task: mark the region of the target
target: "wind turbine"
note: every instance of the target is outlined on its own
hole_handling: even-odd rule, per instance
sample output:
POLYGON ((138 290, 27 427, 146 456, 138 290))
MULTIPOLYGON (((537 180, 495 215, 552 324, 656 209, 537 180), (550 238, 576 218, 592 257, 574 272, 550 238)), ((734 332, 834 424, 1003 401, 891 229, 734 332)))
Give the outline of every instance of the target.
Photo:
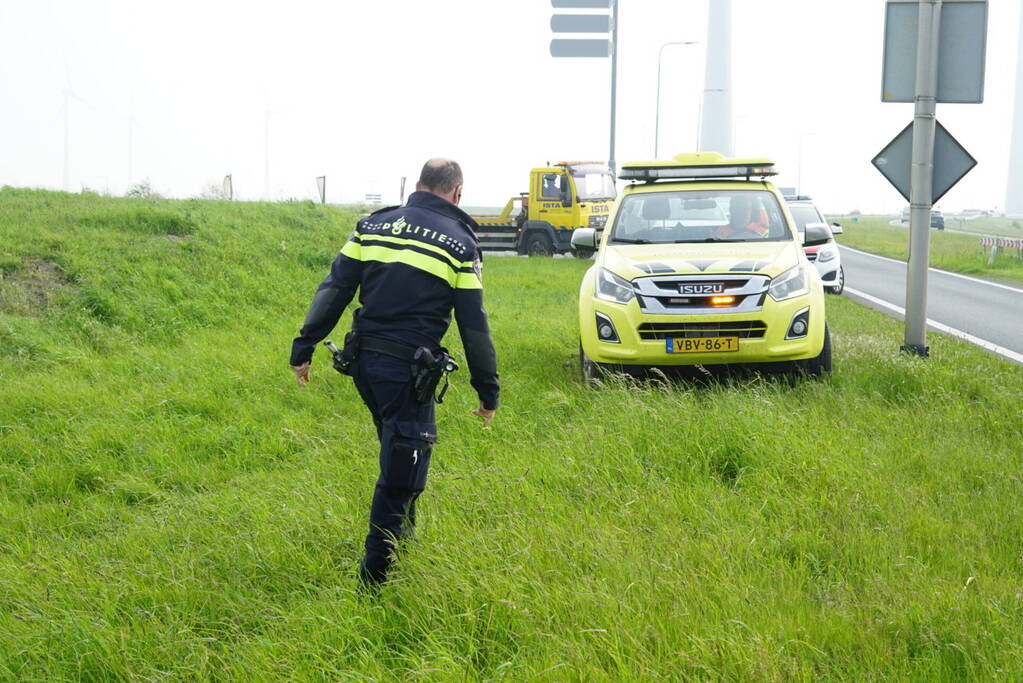
POLYGON ((63 111, 64 145, 63 170, 63 188, 65 192, 70 192, 70 170, 69 153, 70 145, 69 141, 70 133, 70 100, 74 99, 91 107, 88 102, 75 93, 72 87, 69 68, 65 60, 65 65, 66 85, 63 91, 63 111))

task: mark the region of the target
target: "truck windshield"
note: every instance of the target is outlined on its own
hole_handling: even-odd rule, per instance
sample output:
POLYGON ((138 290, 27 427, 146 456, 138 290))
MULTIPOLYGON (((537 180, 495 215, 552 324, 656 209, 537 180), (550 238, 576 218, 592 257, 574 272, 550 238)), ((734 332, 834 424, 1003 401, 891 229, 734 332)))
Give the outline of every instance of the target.
POLYGON ((792 236, 775 195, 771 192, 752 190, 696 190, 631 194, 623 199, 617 213, 610 241, 624 243, 677 243, 791 241, 792 236))
POLYGON ((615 185, 607 166, 596 164, 581 164, 568 167, 574 180, 580 201, 612 199, 616 197, 615 185))
POLYGON ((815 207, 808 205, 794 205, 790 204, 789 209, 797 225, 797 229, 801 233, 805 232, 805 227, 807 223, 818 223, 825 222, 815 207))

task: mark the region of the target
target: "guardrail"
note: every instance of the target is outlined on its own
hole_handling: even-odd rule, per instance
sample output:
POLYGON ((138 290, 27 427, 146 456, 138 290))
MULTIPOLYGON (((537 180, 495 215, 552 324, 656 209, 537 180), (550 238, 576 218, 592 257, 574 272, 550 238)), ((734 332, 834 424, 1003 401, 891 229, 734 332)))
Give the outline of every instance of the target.
POLYGON ((993 266, 999 249, 1004 249, 1009 248, 1018 250, 1018 257, 1023 261, 1023 239, 994 237, 981 237, 980 241, 981 247, 990 247, 990 253, 987 264, 989 266, 993 266))

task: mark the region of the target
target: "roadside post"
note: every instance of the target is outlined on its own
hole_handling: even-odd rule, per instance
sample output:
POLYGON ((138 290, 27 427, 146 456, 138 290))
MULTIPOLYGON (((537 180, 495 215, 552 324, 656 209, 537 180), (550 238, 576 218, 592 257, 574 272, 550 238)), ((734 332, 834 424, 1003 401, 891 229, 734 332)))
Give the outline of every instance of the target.
POLYGON ((927 279, 929 263, 930 221, 933 204, 977 163, 936 120, 937 102, 980 103, 983 99, 988 0, 887 0, 882 81, 882 102, 914 102, 914 121, 873 159, 873 163, 910 203, 910 237, 906 292, 905 337, 901 350, 923 357, 930 355, 926 340, 927 279))
POLYGON ((223 186, 223 193, 225 197, 228 201, 233 201, 233 184, 232 175, 228 173, 224 178, 222 186, 223 186))
POLYGON ((597 9, 610 10, 610 14, 580 14, 576 13, 552 15, 550 24, 552 32, 572 34, 610 34, 610 38, 555 38, 550 41, 550 55, 555 58, 611 58, 610 145, 608 163, 612 173, 616 175, 615 147, 617 76, 618 0, 551 0, 552 7, 556 9, 597 9))
POLYGON ((316 181, 321 200, 321 204, 325 204, 325 176, 317 176, 316 181))
POLYGON ((399 203, 404 206, 405 200, 404 202, 405 195, 406 181, 406 177, 402 176, 400 183, 400 198, 399 203))

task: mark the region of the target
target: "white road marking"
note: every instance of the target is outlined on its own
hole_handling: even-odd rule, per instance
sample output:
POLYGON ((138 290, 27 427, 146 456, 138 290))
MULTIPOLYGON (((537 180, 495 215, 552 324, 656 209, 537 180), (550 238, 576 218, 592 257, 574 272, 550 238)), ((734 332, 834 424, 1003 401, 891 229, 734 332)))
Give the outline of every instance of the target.
MULTIPOLYGON (((1023 295, 1023 289, 1016 288, 1010 286, 952 272, 930 267, 929 270, 954 277, 1018 293, 1023 295)), ((840 245, 842 249, 846 249, 860 254, 891 262, 899 265, 906 266, 906 262, 891 258, 874 254, 843 245, 840 245)))
MULTIPOLYGON (((1023 354, 1017 352, 957 329, 932 320, 928 318, 926 322, 929 327, 937 331, 942 332, 961 339, 978 346, 1006 359, 1023 365, 1023 354)), ((844 291, 855 297, 861 298, 889 311, 905 316, 905 309, 896 305, 855 289, 846 287, 844 291)))

